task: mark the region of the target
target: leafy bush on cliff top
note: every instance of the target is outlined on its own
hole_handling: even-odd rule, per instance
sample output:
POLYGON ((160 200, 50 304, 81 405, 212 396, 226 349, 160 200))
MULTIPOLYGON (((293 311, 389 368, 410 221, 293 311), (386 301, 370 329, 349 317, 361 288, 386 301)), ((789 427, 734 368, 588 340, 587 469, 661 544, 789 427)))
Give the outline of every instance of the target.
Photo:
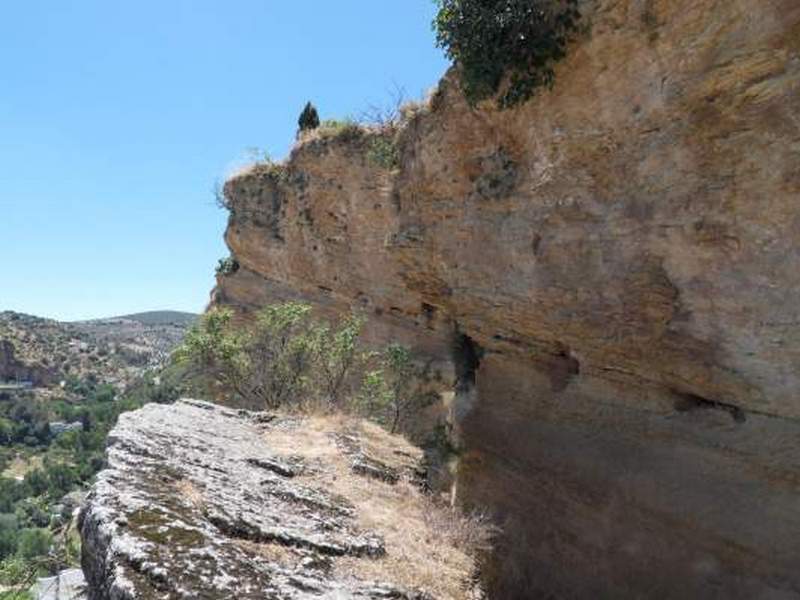
POLYGON ((511 107, 529 99, 538 87, 552 86, 554 79, 553 64, 565 56, 567 43, 579 20, 578 0, 438 0, 439 10, 434 22, 438 45, 459 68, 463 90, 470 105, 494 96, 499 92, 498 103, 501 108, 511 107))

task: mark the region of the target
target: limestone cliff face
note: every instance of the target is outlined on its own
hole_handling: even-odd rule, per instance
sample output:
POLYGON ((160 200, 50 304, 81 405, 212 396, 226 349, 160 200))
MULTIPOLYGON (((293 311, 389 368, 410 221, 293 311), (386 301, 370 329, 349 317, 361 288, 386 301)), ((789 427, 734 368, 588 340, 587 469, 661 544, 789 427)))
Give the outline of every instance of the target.
POLYGON ((568 597, 790 598, 800 593, 800 424, 800 118, 800 5, 794 0, 603 0, 585 5, 587 29, 557 69, 556 88, 511 111, 467 107, 452 76, 446 76, 429 106, 410 120, 399 134, 400 168, 391 172, 368 159, 375 132, 306 140, 295 148, 281 176, 259 167, 230 179, 225 189, 233 211, 225 239, 242 269, 220 280, 213 301, 246 311, 287 298, 302 298, 333 314, 358 306, 373 315, 368 335, 376 342, 397 338, 440 363, 446 379, 459 380, 451 414, 462 451, 455 490, 462 502, 490 507, 505 529, 495 567, 488 572, 497 597, 535 597, 536 592, 568 597))

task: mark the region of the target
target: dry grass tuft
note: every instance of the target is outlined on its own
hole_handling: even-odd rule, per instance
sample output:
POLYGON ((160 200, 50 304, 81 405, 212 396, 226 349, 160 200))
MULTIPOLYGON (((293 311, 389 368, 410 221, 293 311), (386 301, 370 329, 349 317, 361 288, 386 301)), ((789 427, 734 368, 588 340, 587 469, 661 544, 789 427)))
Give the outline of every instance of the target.
POLYGON ((256 543, 251 541, 241 540, 235 540, 237 545, 249 554, 259 556, 268 562, 286 568, 291 567, 299 561, 299 555, 295 549, 280 544, 256 543))
POLYGON ((202 491, 191 481, 186 479, 182 479, 175 484, 180 496, 185 498, 194 506, 198 508, 203 508, 205 505, 205 500, 202 491))
POLYGON ((488 552, 492 549, 494 540, 500 532, 499 528, 492 524, 487 515, 477 512, 466 514, 453 507, 439 503, 432 503, 431 509, 425 514, 426 523, 431 530, 455 546, 468 549, 472 555, 488 552))
POLYGON ((262 175, 276 179, 280 179, 283 175, 285 170, 285 164, 281 162, 277 162, 270 160, 259 160, 245 163, 238 166, 231 170, 225 180, 230 181, 243 177, 256 176, 262 175))

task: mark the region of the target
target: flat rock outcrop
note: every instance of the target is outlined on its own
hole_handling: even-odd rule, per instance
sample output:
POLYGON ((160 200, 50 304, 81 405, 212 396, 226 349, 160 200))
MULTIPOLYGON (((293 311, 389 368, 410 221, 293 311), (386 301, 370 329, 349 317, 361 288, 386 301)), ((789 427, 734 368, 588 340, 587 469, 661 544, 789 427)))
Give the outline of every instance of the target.
POLYGON ((240 270, 220 278, 213 302, 234 307, 244 315, 264 304, 299 298, 332 315, 359 308, 372 317, 367 337, 378 344, 398 340, 439 362, 456 395, 449 407, 454 441, 461 449, 454 491, 462 503, 492 510, 505 532, 488 575, 496 598, 534 597, 785 598, 800 596, 800 425, 800 38, 800 4, 795 0, 602 0, 582 2, 585 30, 556 69, 556 85, 514 110, 467 106, 451 73, 436 93, 403 127, 397 141, 399 167, 391 170, 369 158, 377 132, 309 137, 298 144, 280 172, 258 167, 230 178, 225 189, 232 212, 225 239, 240 270))
POLYGON ((262 413, 235 411, 196 401, 185 400, 173 405, 152 405, 122 416, 109 438, 109 468, 101 473, 81 512, 82 564, 88 585, 89 600, 347 598, 423 599, 468 597, 472 562, 461 550, 425 525, 426 510, 440 511, 412 483, 420 456, 407 443, 366 424, 338 424, 333 418, 279 418, 262 413), (351 468, 372 447, 386 456, 368 459, 393 475, 391 481, 366 478, 351 468))

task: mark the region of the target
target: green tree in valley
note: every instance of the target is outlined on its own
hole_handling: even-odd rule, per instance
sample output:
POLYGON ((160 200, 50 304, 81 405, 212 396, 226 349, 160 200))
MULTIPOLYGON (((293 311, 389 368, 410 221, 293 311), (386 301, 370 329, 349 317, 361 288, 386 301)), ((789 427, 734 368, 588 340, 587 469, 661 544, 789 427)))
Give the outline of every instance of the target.
POLYGON ((31 528, 20 531, 17 550, 17 554, 23 559, 30 560, 47 554, 51 547, 53 542, 53 535, 48 529, 40 528, 31 528))
POLYGON ((0 560, 16 552, 18 544, 19 530, 19 522, 17 518, 14 514, 0 514, 0 560))

